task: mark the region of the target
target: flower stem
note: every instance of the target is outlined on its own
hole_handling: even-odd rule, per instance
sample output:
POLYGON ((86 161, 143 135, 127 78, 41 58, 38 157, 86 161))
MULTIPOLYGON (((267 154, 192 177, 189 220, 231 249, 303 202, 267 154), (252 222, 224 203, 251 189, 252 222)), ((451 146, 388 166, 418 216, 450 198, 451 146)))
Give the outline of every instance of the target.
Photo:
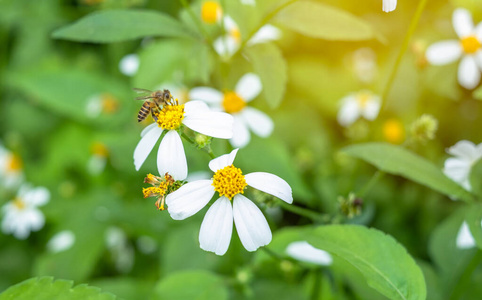
POLYGON ((399 67, 401 63, 403 57, 408 48, 411 37, 412 37, 421 17, 423 11, 426 5, 428 0, 421 0, 418 4, 417 8, 413 17, 412 18, 409 28, 406 34, 403 42, 394 65, 389 76, 389 78, 381 94, 382 104, 382 108, 386 106, 387 98, 392 86, 399 67))
POLYGON ((356 196, 363 198, 368 191, 385 175, 385 172, 379 170, 375 172, 375 173, 369 181, 364 185, 360 191, 356 193, 356 196))
POLYGON ((325 224, 330 222, 331 217, 329 215, 325 214, 321 214, 315 211, 297 206, 290 204, 284 202, 284 201, 280 201, 280 206, 284 209, 291 212, 308 218, 316 222, 325 224))
POLYGON ((196 15, 192 9, 192 7, 188 4, 186 0, 180 0, 183 6, 189 14, 194 22, 196 23, 198 27, 201 31, 208 44, 212 46, 212 41, 211 37, 204 27, 202 23, 198 17, 196 15))
POLYGON ((283 257, 278 254, 270 249, 266 246, 259 248, 261 249, 270 256, 276 259, 277 260, 282 261, 284 260, 283 257))
POLYGON ((321 267, 313 270, 314 274, 314 278, 313 287, 311 294, 311 299, 314 300, 318 300, 320 295, 321 287, 322 271, 323 270, 321 267))
POLYGON ((482 252, 479 248, 474 256, 462 274, 457 282, 449 299, 452 300, 461 299, 463 295, 467 292, 467 286, 471 278, 472 274, 478 266, 482 260, 482 252))

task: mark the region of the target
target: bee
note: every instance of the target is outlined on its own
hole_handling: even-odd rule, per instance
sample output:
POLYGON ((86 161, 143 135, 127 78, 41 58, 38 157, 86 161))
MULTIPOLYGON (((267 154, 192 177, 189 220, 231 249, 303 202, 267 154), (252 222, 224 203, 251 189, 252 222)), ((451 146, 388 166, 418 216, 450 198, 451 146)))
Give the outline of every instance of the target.
POLYGON ((146 95, 134 98, 137 100, 147 100, 143 104, 139 112, 137 117, 139 122, 143 121, 147 116, 150 112, 155 121, 157 121, 157 118, 154 113, 159 110, 161 105, 167 105, 172 104, 173 98, 169 90, 165 89, 163 91, 159 90, 153 92, 149 90, 145 89, 134 88, 133 90, 139 93, 150 93, 146 95))

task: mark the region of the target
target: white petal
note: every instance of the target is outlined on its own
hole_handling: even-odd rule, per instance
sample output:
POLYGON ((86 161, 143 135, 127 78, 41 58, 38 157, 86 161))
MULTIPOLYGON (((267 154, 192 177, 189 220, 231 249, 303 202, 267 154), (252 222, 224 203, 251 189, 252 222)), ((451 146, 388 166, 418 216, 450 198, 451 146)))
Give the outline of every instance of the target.
POLYGON ((480 81, 481 75, 474 57, 468 55, 463 57, 460 63, 458 70, 458 79, 460 84, 467 89, 473 89, 478 85, 480 81))
POLYGON ((40 210, 33 208, 22 211, 22 223, 27 224, 27 226, 29 226, 31 231, 37 231, 41 229, 44 225, 45 223, 45 218, 43 214, 40 210))
POLYGON ((122 74, 129 76, 132 76, 136 74, 140 64, 139 56, 136 54, 131 54, 124 56, 119 63, 119 68, 122 74))
POLYGON ((236 94, 238 94, 244 101, 248 102, 252 100, 259 95, 262 89, 262 84, 259 76, 253 73, 247 73, 240 79, 236 85, 235 90, 236 94))
POLYGON ((226 154, 222 155, 214 159, 212 159, 209 163, 209 168, 214 172, 224 168, 225 167, 233 164, 234 160, 239 149, 235 149, 228 154, 226 154))
POLYGON ((269 116, 262 112, 254 108, 250 107, 245 107, 241 113, 240 113, 245 122, 252 131, 257 135, 261 137, 268 137, 272 132, 274 128, 274 124, 272 120, 269 116))
POLYGON ((256 4, 255 0, 241 0, 241 3, 245 5, 248 5, 255 6, 256 4))
POLYGON ((448 41, 443 41, 435 43, 429 46, 426 51, 426 57, 429 63, 433 65, 444 65, 452 62, 460 58, 463 52, 460 42, 457 40, 446 40, 448 41))
POLYGON ((208 106, 204 101, 198 100, 192 100, 194 101, 190 101, 184 104, 184 112, 185 112, 184 116, 188 116, 192 114, 196 114, 198 113, 210 111, 208 106))
POLYGON ((452 21, 454 28, 455 31, 460 38, 462 38, 472 34, 474 29, 474 26, 471 14, 468 10, 462 8, 458 8, 453 12, 452 21))
POLYGON ((233 213, 235 225, 242 244, 249 251, 255 251, 260 247, 269 244, 272 238, 272 235, 267 221, 261 211, 252 201, 240 194, 238 194, 234 196, 233 205, 233 213))
POLYGON ((137 145, 134 151, 134 163, 136 170, 139 170, 142 165, 153 148, 157 142, 163 131, 161 128, 156 126, 151 129, 150 131, 146 132, 137 145))
POLYGON ((168 211, 172 218, 176 220, 183 220, 193 215, 203 208, 210 200, 215 193, 214 188, 212 185, 212 180, 198 180, 200 181, 190 182, 184 185, 180 188, 166 197, 166 203, 168 207, 168 211))
POLYGON ((390 12, 396 9, 397 4, 397 0, 383 0, 382 8, 384 12, 390 12))
POLYGON ((191 89, 189 93, 189 99, 194 100, 201 100, 205 102, 210 104, 215 103, 220 103, 222 102, 224 97, 223 93, 213 88, 207 87, 197 87, 192 89, 191 89))
POLYGON ((148 132, 156 127, 158 127, 158 124, 157 123, 153 123, 149 125, 142 130, 140 135, 141 137, 145 136, 148 132))
POLYGON ((371 100, 367 101, 366 105, 362 108, 361 113, 365 119, 369 120, 375 120, 378 115, 380 109, 381 103, 380 99, 378 96, 374 96, 371 100))
POLYGON ((38 187, 28 191, 25 195, 23 199, 26 203, 30 205, 35 207, 44 205, 48 202, 50 197, 50 193, 48 189, 44 187, 38 187))
POLYGON ((233 18, 232 18, 228 15, 227 15, 223 18, 224 26, 226 31, 235 30, 239 29, 237 24, 234 20, 233 18))
POLYGON ((46 246, 49 251, 53 253, 56 253, 61 252, 67 250, 71 248, 75 241, 75 236, 72 231, 68 230, 64 230, 64 231, 59 232, 52 237, 49 241, 46 246))
POLYGON ((475 240, 473 236, 470 231, 468 224, 464 221, 460 228, 456 238, 456 242, 457 248, 462 249, 468 249, 472 248, 476 246, 475 240))
POLYGON ((158 150, 157 163, 159 173, 161 176, 167 172, 176 180, 184 180, 187 176, 187 163, 182 141, 177 131, 171 130, 166 133, 166 134, 162 140, 158 150))
POLYGON ((203 134, 208 136, 225 139, 233 138, 233 127, 234 119, 230 114, 222 112, 213 112, 209 111, 207 112, 201 112, 189 114, 185 114, 185 119, 183 120, 183 124, 195 131, 203 134))
POLYGON ((345 127, 350 125, 356 121, 360 116, 360 109, 357 101, 355 97, 353 96, 349 96, 342 99, 342 105, 338 113, 337 118, 338 122, 340 125, 345 127))
POLYGON ((447 153, 460 158, 468 161, 472 161, 478 158, 479 154, 477 150, 476 146, 473 142, 466 140, 462 140, 458 142, 453 146, 447 149, 447 153))
POLYGON ((201 226, 199 237, 200 246, 203 250, 213 252, 218 255, 224 255, 226 252, 229 246, 231 238, 233 225, 233 211, 232 206, 228 198, 224 197, 221 197, 211 206, 205 216, 201 226))
POLYGON ((215 40, 213 46, 215 50, 220 56, 225 57, 229 57, 233 55, 239 48, 240 44, 237 40, 232 37, 228 35, 222 37, 220 37, 215 40))
POLYGON ((281 35, 281 30, 274 26, 269 24, 267 24, 259 29, 255 34, 247 43, 248 47, 249 46, 256 44, 263 43, 280 39, 281 35))
POLYGON ((474 57, 477 63, 480 70, 482 71, 482 50, 477 51, 474 55, 474 57))
POLYGON ((250 136, 247 125, 242 117, 238 114, 239 115, 233 115, 234 120, 233 127, 233 136, 230 140, 230 142, 233 147, 240 148, 245 147, 249 142, 251 137, 250 136))
POLYGON ((202 180, 207 180, 212 178, 213 177, 211 172, 207 171, 196 171, 194 172, 190 172, 185 180, 188 182, 192 182, 202 180))
POLYGON ((286 249, 286 253, 290 256, 298 260, 319 265, 325 265, 323 266, 331 265, 333 260, 330 254, 323 250, 314 247, 305 241, 300 241, 296 242, 293 242, 288 245, 286 249))
POLYGON ((471 187, 469 177, 471 166, 471 162, 469 161, 456 158, 448 158, 445 162, 443 171, 445 175, 461 185, 465 188, 470 191, 471 187))
POLYGON ((286 181, 279 177, 273 174, 262 172, 256 172, 245 175, 246 183, 250 186, 254 188, 272 195, 279 198, 284 201, 291 204, 293 201, 292 193, 292 189, 286 181))

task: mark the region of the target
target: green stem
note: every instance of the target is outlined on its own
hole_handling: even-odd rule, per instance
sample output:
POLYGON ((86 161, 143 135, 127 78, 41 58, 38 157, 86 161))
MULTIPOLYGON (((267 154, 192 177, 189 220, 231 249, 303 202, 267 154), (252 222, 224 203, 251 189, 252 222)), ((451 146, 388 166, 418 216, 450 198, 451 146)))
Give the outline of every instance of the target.
POLYGON ((381 94, 382 104, 382 108, 386 106, 387 98, 392 86, 399 67, 401 63, 403 57, 409 46, 409 43, 418 24, 421 17, 423 11, 426 5, 428 0, 421 0, 418 5, 414 15, 412 18, 409 28, 406 34, 399 53, 398 54, 396 61, 393 67, 386 85, 381 94))
POLYGON ((251 31, 245 40, 244 38, 239 48, 232 56, 233 57, 237 55, 245 46, 250 39, 258 32, 260 28, 267 24, 272 18, 282 10, 288 6, 300 0, 290 0, 283 4, 278 7, 265 16, 258 26, 251 31))
POLYGON ((278 254, 267 247, 265 246, 260 248, 261 249, 270 256, 277 260, 282 261, 284 260, 283 257, 278 254))
POLYGON ((311 299, 314 300, 318 300, 320 294, 321 288, 322 270, 324 269, 320 268, 316 268, 318 269, 313 270, 314 274, 314 280, 313 287, 311 295, 311 299))
POLYGON ((452 300, 461 299, 463 295, 467 292, 467 285, 468 285, 471 278, 472 274, 478 266, 482 260, 482 251, 479 249, 474 256, 462 274, 457 282, 449 299, 452 300))
MULTIPOLYGON (((181 136, 187 141, 192 144, 192 145, 197 146, 197 145, 193 139, 188 136, 185 132, 181 132, 181 136)), ((216 158, 216 157, 212 150, 210 146, 202 149, 213 159, 216 158)))
POLYGON ((372 177, 363 187, 360 191, 356 193, 356 196, 363 198, 368 191, 385 175, 385 172, 378 170, 372 177))
POLYGON ((180 0, 183 6, 189 14, 194 22, 195 22, 206 40, 211 47, 213 43, 211 37, 204 27, 201 21, 196 15, 189 4, 188 4, 186 0, 180 0))
POLYGON ((311 219, 314 221, 321 223, 328 223, 331 219, 329 215, 325 214, 321 214, 315 211, 300 207, 281 201, 279 202, 280 206, 284 209, 291 212, 311 219))

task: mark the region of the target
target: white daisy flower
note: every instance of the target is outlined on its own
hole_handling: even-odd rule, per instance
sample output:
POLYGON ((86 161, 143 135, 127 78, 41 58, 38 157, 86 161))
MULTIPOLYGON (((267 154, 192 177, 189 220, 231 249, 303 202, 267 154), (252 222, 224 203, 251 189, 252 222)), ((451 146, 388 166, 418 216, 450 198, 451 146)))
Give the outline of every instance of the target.
POLYGON ((132 268, 134 263, 135 255, 134 250, 132 246, 129 242, 127 236, 123 230, 117 227, 109 227, 105 233, 105 239, 107 247, 110 251, 115 264, 117 270, 122 273, 128 273, 132 268))
POLYGON ((247 106, 249 102, 259 95, 262 89, 262 83, 258 76, 252 73, 247 73, 237 83, 234 91, 230 90, 225 91, 224 93, 213 88, 207 87, 199 87, 191 89, 190 94, 190 99, 202 100, 208 103, 214 109, 224 111, 231 114, 234 118, 233 132, 233 136, 230 140, 231 145, 237 148, 241 148, 247 145, 251 139, 249 130, 261 137, 268 137, 272 132, 274 128, 274 123, 266 114, 254 108, 247 106))
POLYGON ((397 5, 397 0, 383 0, 383 3, 382 8, 384 12, 388 12, 387 13, 395 10, 397 5))
POLYGON ((448 40, 435 43, 428 47, 426 54, 427 61, 434 65, 444 65, 455 61, 462 57, 458 70, 458 80, 461 86, 468 89, 473 89, 480 83, 480 70, 482 67, 482 22, 475 28, 470 13, 465 9, 459 8, 454 11, 452 18, 454 29, 459 38, 458 40, 448 40))
POLYGON ((353 70, 358 79, 363 82, 368 83, 372 82, 375 78, 378 72, 377 67, 377 57, 375 51, 368 47, 364 47, 357 50, 353 52, 352 57, 352 62, 353 70))
POLYGON ((330 254, 323 250, 314 247, 306 241, 296 241, 298 242, 293 242, 288 245, 286 249, 286 253, 290 256, 300 261, 311 263, 319 265, 326 266, 331 265, 333 260, 330 254))
POLYGON ((4 216, 2 223, 2 231, 6 234, 12 234, 19 239, 26 239, 29 235, 31 231, 38 231, 44 226, 45 220, 44 216, 40 210, 37 207, 44 205, 49 201, 50 195, 49 191, 43 187, 32 188, 27 185, 20 186, 20 188, 16 198, 4 205, 2 209, 4 216))
POLYGON ((168 173, 177 180, 184 180, 187 176, 187 165, 185 153, 179 131, 180 127, 183 125, 195 131, 211 137, 226 139, 232 138, 233 134, 233 117, 226 113, 210 111, 207 105, 201 101, 191 101, 185 104, 179 104, 175 103, 164 106, 157 116, 157 122, 146 127, 141 133, 141 139, 136 147, 134 151, 134 165, 138 171, 147 157, 154 147, 161 135, 165 133, 160 144, 157 156, 157 165, 159 174, 163 174, 168 173))
POLYGON ((476 162, 482 158, 482 142, 478 145, 466 140, 462 140, 457 143, 453 146, 448 149, 447 152, 456 157, 448 158, 445 162, 444 166, 444 170, 445 175, 465 188, 466 190, 471 191, 470 176, 471 168, 476 162))
POLYGON ((371 91, 363 90, 357 93, 353 93, 341 99, 341 108, 338 114, 337 119, 340 125, 347 127, 352 124, 361 117, 362 117, 368 120, 374 120, 378 115, 381 105, 381 100, 379 96, 374 94, 371 91))
POLYGON ((241 0, 241 3, 245 5, 255 6, 256 5, 256 1, 254 0, 241 0))
POLYGON ((107 148, 104 144, 100 143, 96 142, 98 143, 94 143, 91 147, 91 152, 92 154, 88 161, 87 168, 90 174, 94 175, 98 175, 102 173, 104 170, 106 166, 109 153, 108 149, 107 148))
POLYGON ((119 69, 121 73, 127 76, 134 76, 137 72, 140 64, 140 60, 138 55, 136 54, 128 54, 121 59, 119 63, 119 69))
POLYGON ((52 237, 49 241, 46 246, 49 251, 53 253, 57 253, 65 251, 71 248, 75 242, 75 236, 73 232, 69 230, 66 230, 59 232, 52 237))
MULTIPOLYGON (((232 56, 239 48, 242 42, 241 32, 236 22, 229 16, 224 16, 223 19, 224 25, 225 35, 220 37, 215 40, 213 46, 216 51, 221 57, 228 58, 232 56)), ((252 37, 247 43, 248 47, 255 44, 264 43, 280 39, 281 35, 281 30, 274 26, 269 24, 267 24, 260 28, 252 37)))
POLYGON ((223 155, 210 161, 209 168, 215 173, 212 179, 189 182, 176 191, 167 196, 166 201, 171 217, 176 220, 180 220, 190 217, 206 206, 216 192, 221 196, 214 202, 207 212, 202 223, 199 236, 200 248, 221 255, 225 254, 229 246, 232 234, 233 220, 243 246, 249 251, 254 251, 260 247, 270 243, 272 235, 266 219, 259 208, 251 201, 243 195, 245 187, 249 186, 277 197, 290 204, 293 200, 291 188, 286 181, 275 175, 269 173, 257 172, 243 175, 241 170, 232 164, 239 149, 235 149, 229 154, 223 155))
POLYGON ((464 221, 460 228, 456 238, 456 244, 457 248, 462 249, 467 249, 474 248, 476 245, 475 239, 470 231, 468 224, 464 221))
POLYGON ((0 144, 0 179, 1 185, 7 188, 12 188, 18 186, 23 182, 24 176, 22 168, 22 162, 21 158, 17 155, 11 152, 5 148, 0 144))
POLYGON ((87 116, 91 118, 95 118, 99 117, 102 113, 111 114, 117 111, 119 107, 119 103, 117 99, 112 95, 108 93, 103 93, 101 94, 95 94, 88 98, 86 103, 85 112, 87 116))

